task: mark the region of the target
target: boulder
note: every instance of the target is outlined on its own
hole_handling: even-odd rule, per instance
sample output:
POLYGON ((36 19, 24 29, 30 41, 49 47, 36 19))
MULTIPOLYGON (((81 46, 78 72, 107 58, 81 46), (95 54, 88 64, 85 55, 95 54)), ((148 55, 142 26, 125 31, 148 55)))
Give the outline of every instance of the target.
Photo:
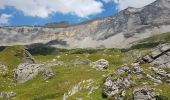
POLYGON ((91 61, 87 59, 83 59, 79 58, 77 60, 76 58, 73 62, 72 60, 72 64, 76 66, 77 65, 88 65, 91 61))
POLYGON ((51 68, 46 68, 43 70, 44 80, 47 80, 53 78, 55 74, 53 69, 51 68))
POLYGON ((119 75, 127 72, 127 73, 131 73, 131 71, 129 67, 128 68, 126 64, 121 66, 120 67, 117 71, 117 72, 115 73, 119 75))
POLYGON ((0 94, 0 98, 4 99, 8 99, 7 100, 12 98, 16 96, 16 93, 14 92, 1 92, 0 94))
POLYGON ((156 96, 157 96, 153 89, 150 89, 145 87, 143 88, 138 88, 133 91, 133 99, 136 100, 156 100, 156 96))
POLYGON ((155 78, 148 74, 145 76, 152 81, 156 83, 162 84, 161 83, 163 82, 160 80, 155 78))
POLYGON ((132 66, 133 72, 137 77, 139 79, 143 77, 143 70, 140 65, 139 63, 132 63, 131 66, 132 66))
POLYGON ((51 67, 51 65, 54 65, 52 64, 35 64, 25 63, 21 63, 21 65, 20 63, 16 69, 14 69, 14 76, 16 80, 17 83, 24 83, 32 79, 37 76, 41 71, 44 77, 44 81, 45 80, 51 79, 55 74, 54 71, 51 67))
POLYGON ((154 67, 150 67, 151 71, 152 70, 157 74, 162 77, 165 77, 170 78, 170 74, 168 74, 165 70, 158 68, 154 67))
POLYGON ((127 78, 117 78, 113 79, 110 77, 108 77, 104 83, 104 90, 103 94, 108 97, 113 97, 118 94, 121 95, 122 98, 123 93, 122 93, 125 89, 129 87, 131 83, 127 78))
POLYGON ((22 63, 18 65, 18 66, 14 71, 14 76, 16 80, 17 83, 23 83, 34 78, 34 77, 38 75, 38 73, 42 70, 41 67, 43 64, 34 64, 26 63, 22 63))
POLYGON ((109 65, 109 62, 108 61, 104 59, 100 59, 100 60, 95 61, 97 62, 93 62, 89 65, 92 66, 94 68, 101 70, 107 69, 109 65))

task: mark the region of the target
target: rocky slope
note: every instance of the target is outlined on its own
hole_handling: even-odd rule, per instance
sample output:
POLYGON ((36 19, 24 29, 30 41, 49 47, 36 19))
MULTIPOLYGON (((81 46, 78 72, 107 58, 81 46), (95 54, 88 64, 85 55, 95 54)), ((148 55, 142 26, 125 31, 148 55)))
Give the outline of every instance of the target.
POLYGON ((152 36, 156 34, 158 34, 170 31, 170 1, 168 0, 157 0, 151 4, 139 9, 130 7, 120 12, 114 16, 112 16, 100 19, 97 19, 79 24, 72 26, 68 26, 67 23, 55 23, 48 24, 44 27, 30 27, 26 26, 16 27, 1 27, 0 29, 0 33, 1 45, 27 44, 38 43, 43 43, 57 47, 74 48, 86 48, 91 47, 95 48, 98 47, 115 48, 119 48, 128 47, 130 42, 131 42, 152 36), (51 43, 52 40, 52 44, 48 44, 49 41, 51 43))
MULTIPOLYGON (((157 100, 159 96, 159 94, 156 94, 156 88, 152 89, 149 86, 149 84, 153 84, 153 87, 155 87, 159 84, 169 84, 170 86, 170 73, 166 71, 165 70, 165 69, 169 69, 170 57, 169 52, 170 54, 170 45, 168 44, 164 44, 162 45, 161 45, 157 48, 151 52, 147 55, 138 59, 138 60, 131 64, 130 66, 125 64, 126 65, 121 66, 116 72, 107 77, 104 83, 104 95, 107 97, 111 97, 115 100, 124 100, 128 97, 126 97, 126 93, 128 89, 130 87, 134 89, 132 95, 133 93, 133 97, 130 99, 137 100, 157 100), (143 65, 144 64, 148 63, 147 67, 143 65), (142 80, 141 83, 138 81, 142 80), (134 78, 135 76, 135 80, 134 78)), ((163 97, 162 99, 159 100, 163 100, 163 97)), ((158 90, 161 91, 163 90, 158 90)))

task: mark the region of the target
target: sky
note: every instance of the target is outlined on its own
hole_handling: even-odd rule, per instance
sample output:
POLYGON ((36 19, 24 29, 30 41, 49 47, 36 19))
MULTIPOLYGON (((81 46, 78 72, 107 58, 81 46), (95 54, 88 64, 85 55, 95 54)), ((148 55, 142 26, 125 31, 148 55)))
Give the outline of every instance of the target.
POLYGON ((74 24, 89 20, 96 18, 110 16, 115 14, 122 10, 126 9, 127 7, 131 7, 140 8, 149 4, 155 1, 156 0, 0 0, 0 26, 4 26, 25 25, 43 25, 50 22, 57 22, 68 21, 70 24, 74 24))

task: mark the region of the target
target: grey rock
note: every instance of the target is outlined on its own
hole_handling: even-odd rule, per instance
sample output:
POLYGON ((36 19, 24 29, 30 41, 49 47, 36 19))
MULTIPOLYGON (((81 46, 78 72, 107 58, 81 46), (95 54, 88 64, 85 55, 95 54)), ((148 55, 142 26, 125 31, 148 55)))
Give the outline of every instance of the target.
POLYGON ((149 68, 152 69, 154 72, 155 70, 155 74, 156 72, 159 76, 164 77, 170 78, 170 74, 169 74, 165 71, 163 69, 152 67, 149 68))
POLYGON ((121 94, 118 96, 123 97, 124 96, 124 92, 123 91, 130 86, 131 82, 126 78, 121 78, 113 79, 110 77, 108 77, 105 82, 104 85, 104 95, 108 97, 113 97, 117 94, 121 94))
POLYGON ((155 58, 162 54, 162 53, 163 52, 158 49, 154 50, 151 54, 151 57, 154 58, 155 58))
POLYGON ((148 55, 144 57, 143 56, 143 60, 149 63, 150 63, 155 59, 150 58, 152 57, 148 55))
POLYGON ((160 49, 162 52, 166 52, 170 50, 170 45, 168 44, 163 44, 160 46, 160 49))
POLYGON ((147 78, 156 83, 162 84, 163 82, 160 80, 155 78, 148 74, 147 73, 147 78))
POLYGON ((133 93, 133 99, 136 100, 156 100, 156 96, 157 96, 153 89, 150 89, 145 87, 143 88, 139 88, 134 90, 133 93))
POLYGON ((4 99, 8 99, 7 100, 12 98, 16 96, 16 93, 14 92, 1 92, 0 94, 0 98, 4 99))
POLYGON ((143 77, 143 70, 140 65, 139 63, 132 63, 131 65, 133 69, 133 73, 138 77, 136 78, 140 78, 139 79, 143 77))
POLYGON ((44 68, 43 72, 44 78, 44 80, 47 80, 53 78, 55 74, 54 70, 51 68, 44 68))
POLYGON ((81 59, 83 58, 79 59, 81 58, 77 59, 73 61, 72 60, 73 65, 86 65, 90 64, 91 61, 87 59, 81 59))
POLYGON ((126 64, 121 66, 120 67, 117 71, 116 74, 120 75, 121 74, 126 73, 124 72, 130 73, 131 71, 129 67, 128 68, 126 64))
POLYGON ((38 75, 38 73, 42 70, 41 67, 42 66, 44 65, 42 64, 32 64, 26 63, 22 63, 18 65, 18 66, 14 71, 14 76, 16 80, 17 83, 23 83, 34 78, 34 77, 38 75))
POLYGON ((107 69, 109 65, 109 62, 108 61, 104 59, 100 59, 100 60, 95 61, 97 62, 93 62, 89 65, 92 66, 94 68, 101 70, 107 69))

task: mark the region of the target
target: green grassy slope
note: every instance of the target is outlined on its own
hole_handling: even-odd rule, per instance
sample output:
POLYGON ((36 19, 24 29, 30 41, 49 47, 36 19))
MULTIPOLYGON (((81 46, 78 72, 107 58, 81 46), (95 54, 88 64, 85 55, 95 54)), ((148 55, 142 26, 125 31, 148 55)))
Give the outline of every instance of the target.
POLYGON ((147 49, 155 47, 159 45, 160 44, 166 43, 170 43, 170 32, 166 33, 160 34, 159 35, 155 35, 151 37, 141 40, 134 42, 132 47, 129 49, 134 49, 147 48, 147 49))
MULTIPOLYGON (((114 49, 74 49, 70 50, 62 49, 56 49, 58 50, 52 49, 48 50, 49 54, 45 51, 47 50, 36 49, 36 51, 31 51, 34 55, 35 60, 39 63, 48 62, 55 60, 54 59, 58 61, 62 61, 69 66, 52 66, 56 71, 55 77, 47 81, 43 80, 42 76, 41 74, 32 80, 27 82, 23 84, 16 84, 12 76, 13 75, 12 71, 22 60, 22 56, 21 51, 24 46, 16 46, 8 47, 0 51, 0 62, 9 67, 10 72, 5 75, 0 75, 0 91, 13 91, 17 93, 17 96, 13 100, 62 100, 64 93, 66 93, 75 85, 85 80, 93 79, 94 81, 93 85, 100 87, 90 94, 91 99, 87 95, 90 90, 83 89, 74 95, 68 98, 68 100, 76 100, 76 98, 84 98, 83 100, 106 100, 102 96, 102 88, 104 78, 109 74, 114 72, 120 65, 124 64, 128 64, 132 63, 138 56, 133 52, 148 52, 150 48, 154 47, 161 43, 165 43, 170 42, 170 33, 163 33, 165 34, 158 35, 136 42, 134 46, 131 47, 128 51, 124 52, 120 50, 114 49), (100 71, 92 68, 88 65, 81 65, 73 66, 73 64, 69 64, 74 60, 79 59, 79 58, 84 59, 88 59, 92 61, 95 61, 99 59, 105 59, 109 61, 109 68, 105 71, 100 71), (39 55, 38 52, 42 52, 39 55)), ((153 83, 144 79, 138 80, 136 85, 142 85, 143 81, 149 82, 151 87, 157 88, 161 95, 166 97, 170 97, 170 91, 167 84, 153 86, 153 83), (159 89, 163 89, 164 92, 159 91, 159 89)), ((129 98, 132 96, 131 92, 134 87, 132 86, 125 95, 129 98)), ((132 80, 136 80, 135 75, 132 80)), ((146 66, 143 66, 145 70, 146 66)))

